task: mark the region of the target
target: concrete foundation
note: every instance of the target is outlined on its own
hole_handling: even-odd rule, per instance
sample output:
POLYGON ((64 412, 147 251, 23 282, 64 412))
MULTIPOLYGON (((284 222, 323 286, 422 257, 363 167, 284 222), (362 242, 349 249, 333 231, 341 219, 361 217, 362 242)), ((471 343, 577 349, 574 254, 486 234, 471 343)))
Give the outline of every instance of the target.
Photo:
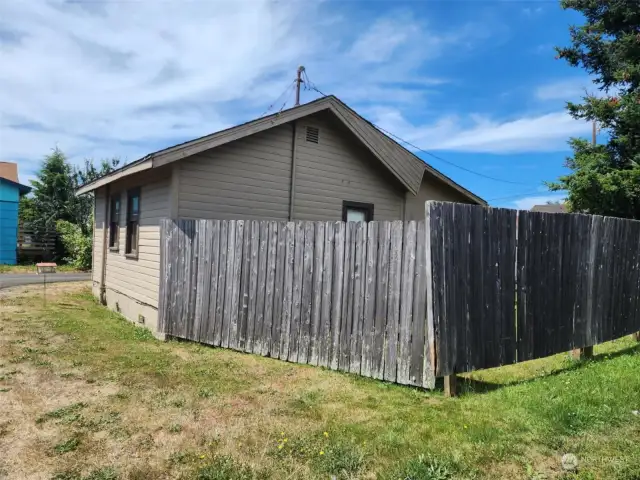
MULTIPOLYGON (((157 338, 164 340, 164 334, 158 333, 158 313, 157 308, 151 306, 140 302, 130 297, 124 293, 107 287, 106 292, 107 307, 112 310, 120 314, 137 325, 145 327, 152 331, 157 338)), ((93 282, 92 292, 98 299, 100 296, 100 289, 99 282, 93 282)))

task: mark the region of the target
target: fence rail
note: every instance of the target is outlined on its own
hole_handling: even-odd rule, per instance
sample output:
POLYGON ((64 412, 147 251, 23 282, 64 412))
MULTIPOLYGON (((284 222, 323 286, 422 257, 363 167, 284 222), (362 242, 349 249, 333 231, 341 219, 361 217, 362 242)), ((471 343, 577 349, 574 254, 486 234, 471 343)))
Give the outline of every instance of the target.
POLYGON ((160 329, 168 335, 299 363, 306 363, 404 384, 433 388, 432 342, 433 334, 426 321, 426 231, 424 222, 372 222, 368 223, 189 220, 163 220, 161 224, 162 263, 160 305, 160 329))

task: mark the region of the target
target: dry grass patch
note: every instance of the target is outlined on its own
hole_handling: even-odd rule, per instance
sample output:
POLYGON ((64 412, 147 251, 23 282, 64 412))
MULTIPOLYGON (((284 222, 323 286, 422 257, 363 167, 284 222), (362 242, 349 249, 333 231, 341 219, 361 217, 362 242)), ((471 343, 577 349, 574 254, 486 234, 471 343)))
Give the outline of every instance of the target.
POLYGON ((466 387, 469 393, 458 399, 444 399, 440 392, 427 392, 315 368, 183 342, 157 342, 151 334, 97 305, 86 289, 70 284, 48 287, 48 304, 21 288, 0 299, 0 410, 10 414, 0 422, 0 471, 10 478, 34 478, 66 480, 147 479, 249 480, 254 479, 387 479, 438 480, 484 478, 540 480, 544 478, 637 480, 640 466, 632 460, 640 457, 640 419, 631 415, 640 396, 640 355, 629 339, 602 346, 600 359, 584 364, 570 362, 565 356, 467 375, 466 387), (559 458, 568 451, 577 454, 581 462, 580 472, 572 477, 562 473, 559 458))

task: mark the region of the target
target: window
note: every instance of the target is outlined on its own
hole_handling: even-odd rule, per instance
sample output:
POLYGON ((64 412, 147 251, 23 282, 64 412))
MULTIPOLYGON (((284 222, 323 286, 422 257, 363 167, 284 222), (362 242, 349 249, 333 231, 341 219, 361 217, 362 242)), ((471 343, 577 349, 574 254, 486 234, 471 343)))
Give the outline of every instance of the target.
POLYGON ((140 200, 140 190, 138 189, 128 191, 127 200, 127 213, 126 236, 126 240, 125 255, 136 258, 138 254, 139 224, 140 200))
POLYGON ((343 216, 342 220, 345 222, 368 222, 373 220, 374 208, 374 204, 347 201, 343 201, 343 216))
POLYGON ((113 251, 118 251, 119 245, 119 232, 120 210, 120 195, 116 196, 112 196, 110 202, 109 217, 109 249, 113 251))

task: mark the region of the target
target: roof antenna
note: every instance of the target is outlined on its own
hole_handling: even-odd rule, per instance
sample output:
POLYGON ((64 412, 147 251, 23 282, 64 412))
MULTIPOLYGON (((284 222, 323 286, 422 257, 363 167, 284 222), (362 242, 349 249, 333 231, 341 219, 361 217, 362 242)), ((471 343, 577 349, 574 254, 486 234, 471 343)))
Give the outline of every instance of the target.
POLYGON ((299 66, 297 70, 296 87, 296 98, 294 107, 295 106, 299 106, 300 104, 300 86, 303 81, 301 78, 301 74, 305 71, 305 67, 303 66, 299 66))

